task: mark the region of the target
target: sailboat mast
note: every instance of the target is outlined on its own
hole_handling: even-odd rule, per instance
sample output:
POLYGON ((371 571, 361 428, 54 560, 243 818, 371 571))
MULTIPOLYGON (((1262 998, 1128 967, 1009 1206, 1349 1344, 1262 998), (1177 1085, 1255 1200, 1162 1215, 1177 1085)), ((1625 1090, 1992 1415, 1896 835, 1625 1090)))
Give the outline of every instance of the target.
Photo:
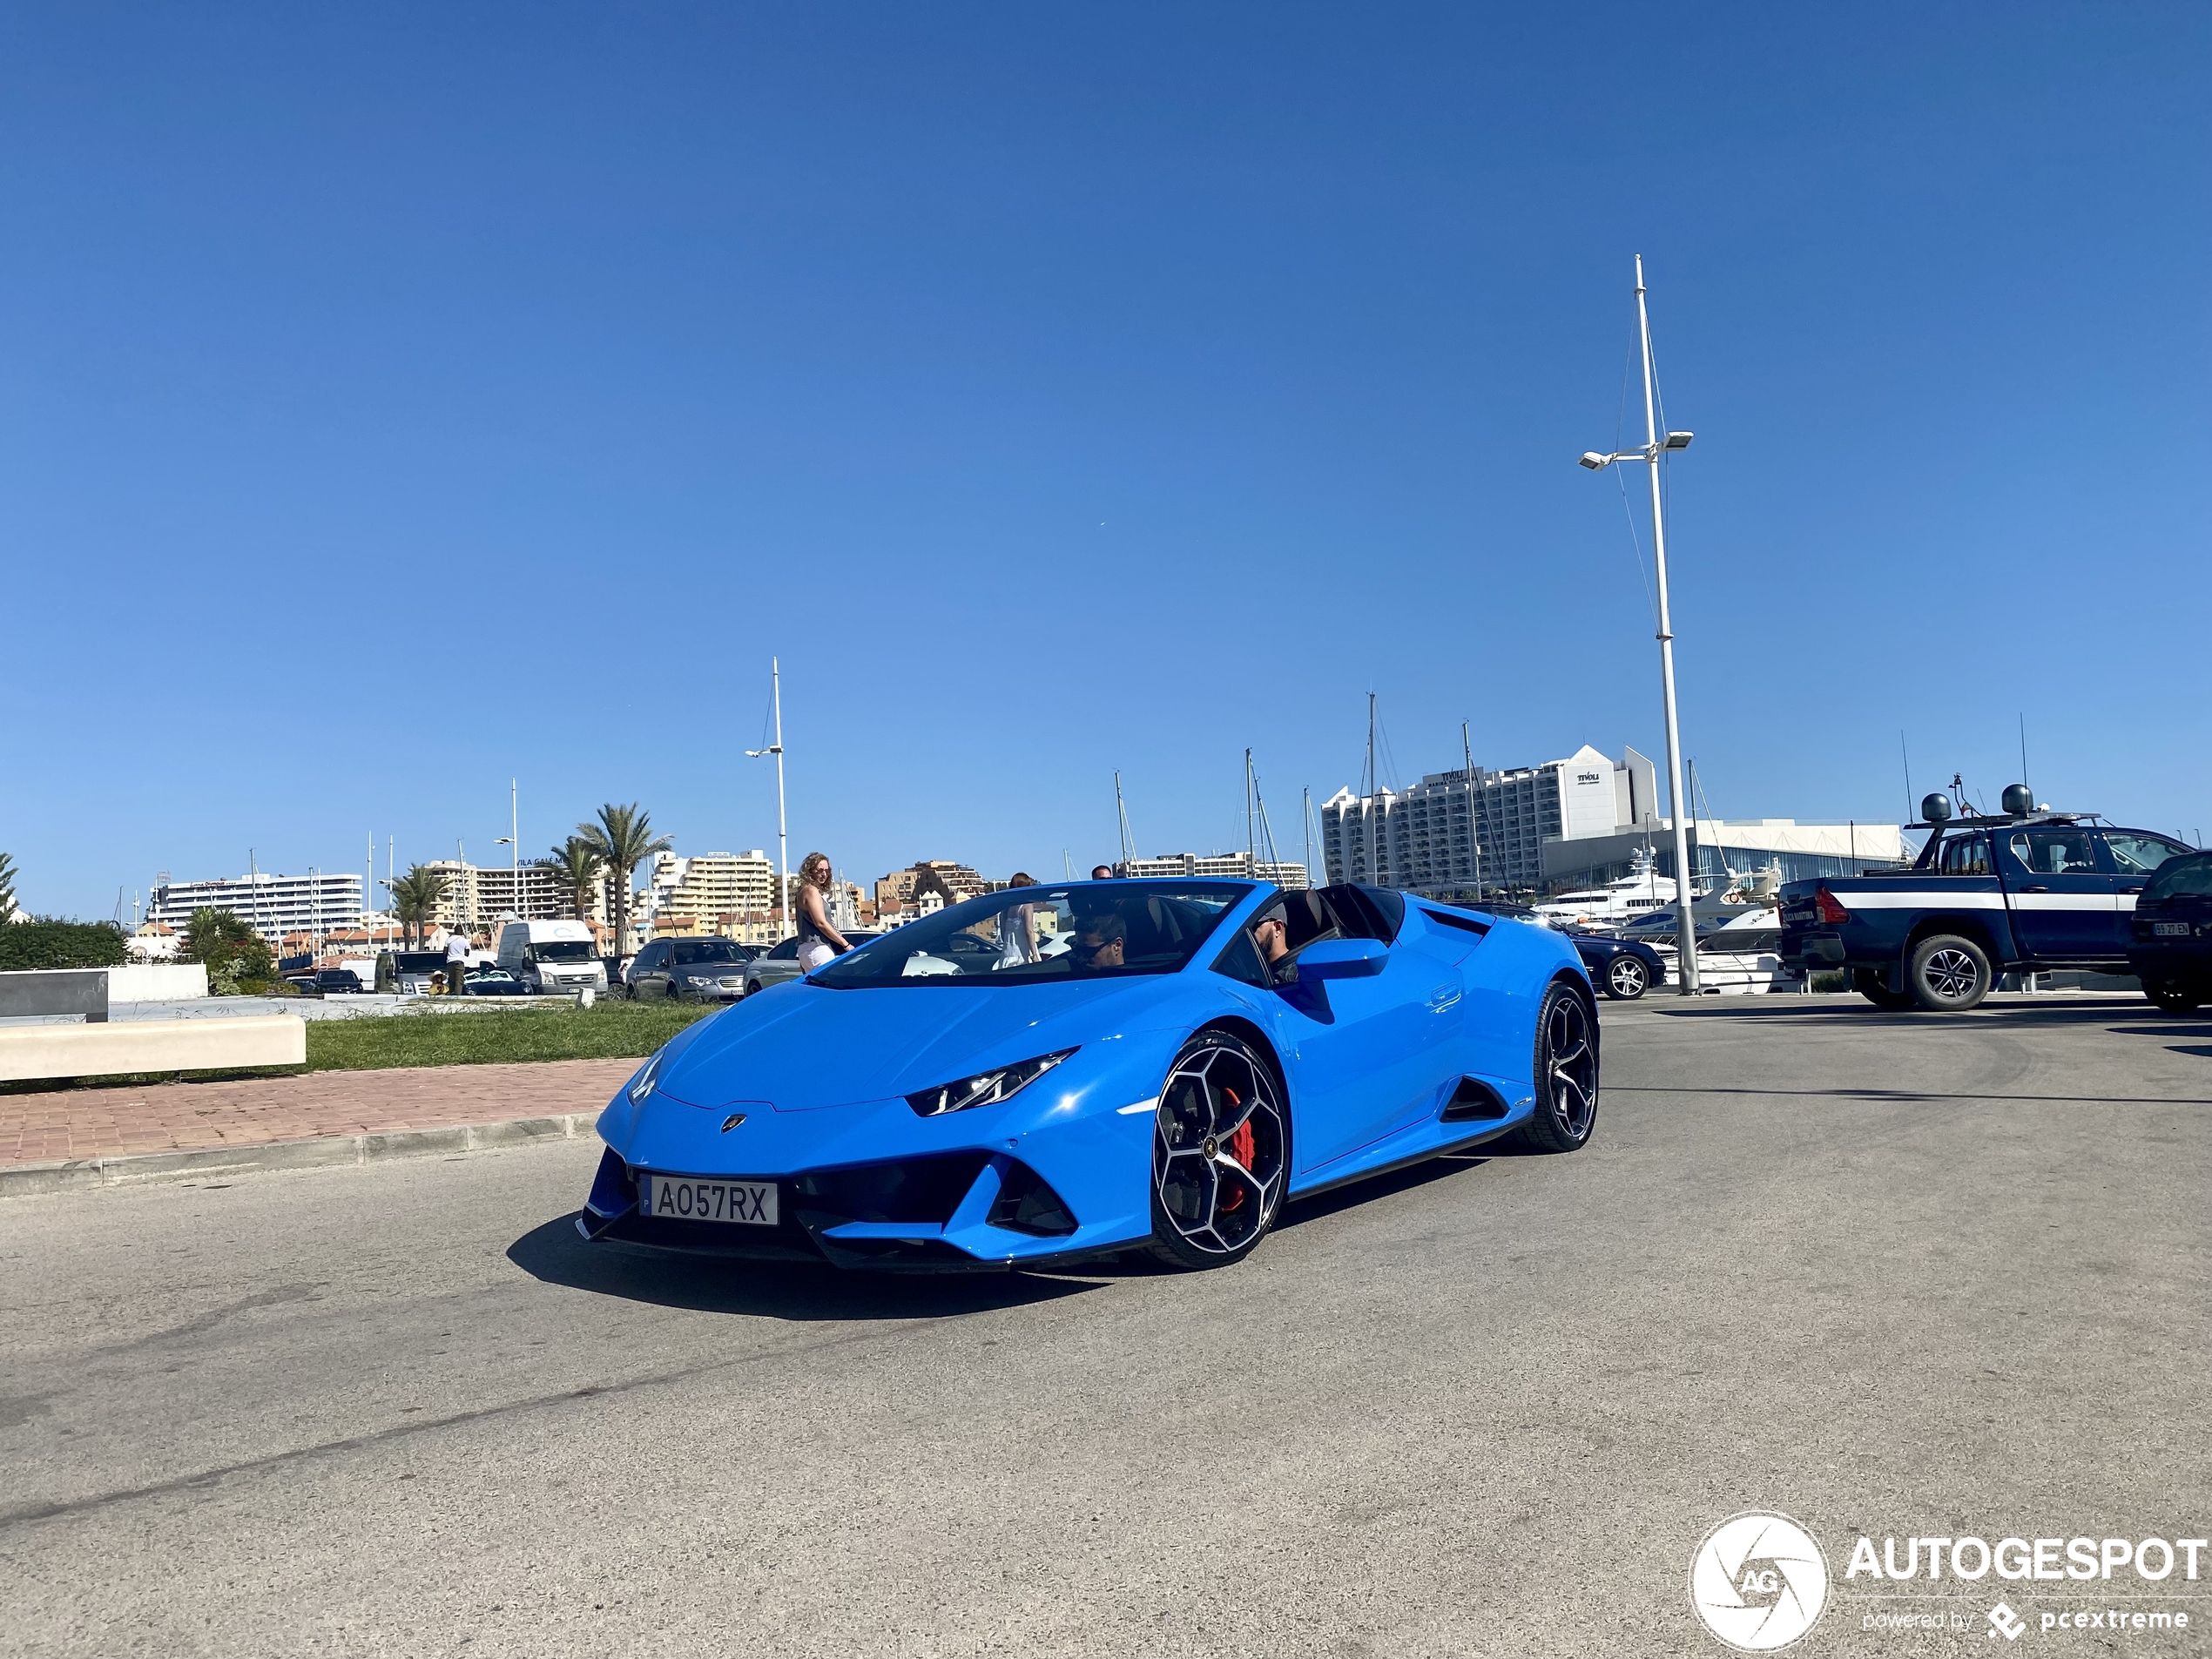
POLYGON ((1365 818, 1366 848, 1366 879, 1372 882, 1379 882, 1380 878, 1377 867, 1377 789, 1375 749, 1377 711, 1376 693, 1369 693, 1369 718, 1366 752, 1366 795, 1365 818))
POLYGON ((1117 769, 1114 774, 1117 813, 1117 825, 1124 875, 1134 862, 1133 838, 1129 823, 1119 772, 1117 769))
POLYGON ((1302 788, 1302 826, 1305 840, 1304 864, 1307 873, 1308 887, 1312 886, 1312 817, 1310 786, 1302 788))
POLYGON ((1253 800, 1252 752, 1249 747, 1244 752, 1244 788, 1247 824, 1248 859, 1248 873, 1257 864, 1257 850, 1254 831, 1253 800))

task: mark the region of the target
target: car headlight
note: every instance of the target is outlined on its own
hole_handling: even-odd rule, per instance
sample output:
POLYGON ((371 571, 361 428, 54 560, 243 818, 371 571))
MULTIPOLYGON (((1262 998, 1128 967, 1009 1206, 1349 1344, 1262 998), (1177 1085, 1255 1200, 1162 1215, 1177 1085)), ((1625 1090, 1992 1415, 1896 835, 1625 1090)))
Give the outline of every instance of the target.
POLYGON ((1073 1048, 975 1075, 906 1096, 909 1106, 920 1116, 938 1116, 1003 1102, 1077 1051, 1073 1048))
POLYGON ((633 1104, 642 1103, 654 1089, 664 1049, 655 1054, 631 1083, 627 1092, 633 1104))

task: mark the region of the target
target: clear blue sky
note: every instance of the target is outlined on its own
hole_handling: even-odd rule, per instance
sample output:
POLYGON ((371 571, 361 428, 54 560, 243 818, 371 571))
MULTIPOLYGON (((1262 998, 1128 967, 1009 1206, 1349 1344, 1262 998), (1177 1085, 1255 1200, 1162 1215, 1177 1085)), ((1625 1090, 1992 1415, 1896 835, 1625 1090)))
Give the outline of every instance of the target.
POLYGON ((1461 718, 1487 765, 1661 744, 1652 626, 1615 482, 1573 464, 1619 430, 1633 253, 1647 256, 1669 415, 1699 435, 1671 477, 1684 743, 1723 816, 1898 817, 1901 726, 1923 791, 1959 769, 1993 806, 2026 714, 2037 793, 2163 830, 2209 829, 2206 397, 2212 374, 2212 12, 2201 6, 1297 8, 1293 6, 15 7, 0 24, 0 535, 5 540, 0 833, 33 910, 98 915, 153 874, 360 867, 369 833, 410 858, 493 855, 516 776, 535 853, 604 800, 642 800, 685 851, 773 845, 774 792, 759 745, 772 652, 785 661, 792 837, 861 879, 925 855, 1044 873, 1112 854, 1114 767, 1144 853, 1241 843, 1241 752, 1253 745, 1279 834, 1296 857, 1298 793, 1356 779, 1372 687, 1402 778, 1458 764, 1461 718))

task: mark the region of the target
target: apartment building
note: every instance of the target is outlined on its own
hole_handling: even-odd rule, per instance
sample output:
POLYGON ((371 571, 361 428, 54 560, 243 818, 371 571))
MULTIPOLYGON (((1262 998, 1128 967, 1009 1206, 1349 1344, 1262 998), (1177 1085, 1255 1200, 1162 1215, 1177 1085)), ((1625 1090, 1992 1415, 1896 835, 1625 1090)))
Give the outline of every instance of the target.
POLYGON ((287 934, 321 934, 359 925, 363 913, 362 876, 358 873, 321 873, 296 876, 258 872, 235 878, 190 882, 161 881, 153 887, 145 921, 185 932, 193 910, 204 907, 230 911, 274 947, 287 934))
POLYGON ((1131 860, 1124 872, 1130 878, 1218 878, 1271 882, 1286 890, 1303 890, 1311 885, 1309 869, 1302 863, 1258 860, 1249 851, 1228 853, 1197 854, 1188 853, 1131 860))
POLYGON ((481 931, 507 919, 551 920, 574 916, 573 891, 560 871, 532 863, 520 867, 478 867, 458 860, 439 860, 421 867, 447 877, 445 893, 433 912, 433 920, 441 926, 481 931))
POLYGON ((954 902, 978 896, 989 890, 989 885, 972 867, 948 860, 926 860, 880 878, 873 887, 878 913, 911 908, 918 883, 932 889, 940 886, 951 894, 954 902), (935 881, 923 884, 924 874, 934 875, 935 881))

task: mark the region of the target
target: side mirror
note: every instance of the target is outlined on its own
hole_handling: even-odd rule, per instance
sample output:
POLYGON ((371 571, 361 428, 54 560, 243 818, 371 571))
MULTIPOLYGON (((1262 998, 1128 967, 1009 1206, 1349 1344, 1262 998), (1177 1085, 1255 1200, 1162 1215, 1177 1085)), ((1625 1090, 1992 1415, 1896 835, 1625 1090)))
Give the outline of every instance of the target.
POLYGON ((1374 939, 1335 939, 1312 944, 1295 957, 1301 976, 1319 979, 1372 976, 1381 972, 1387 961, 1387 946, 1374 939))

